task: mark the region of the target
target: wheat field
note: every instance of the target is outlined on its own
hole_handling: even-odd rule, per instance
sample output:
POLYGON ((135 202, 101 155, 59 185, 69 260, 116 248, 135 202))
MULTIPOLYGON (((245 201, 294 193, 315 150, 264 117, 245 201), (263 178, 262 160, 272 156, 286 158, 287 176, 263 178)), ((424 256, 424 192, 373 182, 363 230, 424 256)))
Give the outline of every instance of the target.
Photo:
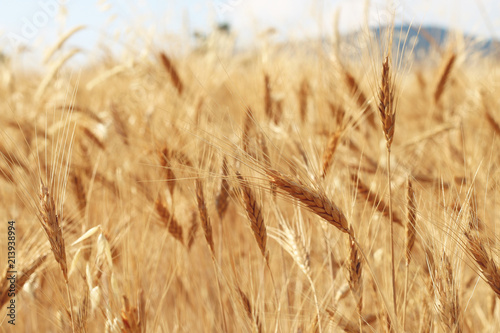
POLYGON ((269 42, 254 51, 227 52, 232 41, 225 35, 181 57, 159 47, 122 56, 109 55, 77 71, 66 63, 79 52, 65 45, 73 30, 54 45, 42 69, 22 72, 6 58, 1 62, 0 218, 0 265, 4 271, 0 285, 2 332, 492 332, 500 330, 500 266, 498 235, 498 173, 500 66, 497 59, 468 52, 466 47, 452 41, 431 53, 425 62, 411 61, 411 44, 404 56, 387 48, 392 34, 380 38, 367 37, 369 48, 351 60, 336 46, 327 49, 313 43, 308 49, 269 42), (15 229, 15 327, 9 324, 10 285, 8 260, 11 230, 15 229))

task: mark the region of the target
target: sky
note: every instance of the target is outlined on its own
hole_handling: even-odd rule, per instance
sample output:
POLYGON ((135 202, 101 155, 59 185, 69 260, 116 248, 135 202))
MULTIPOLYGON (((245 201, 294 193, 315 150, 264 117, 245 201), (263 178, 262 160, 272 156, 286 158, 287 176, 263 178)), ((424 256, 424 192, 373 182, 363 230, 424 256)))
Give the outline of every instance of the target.
POLYGON ((340 32, 355 30, 365 21, 367 4, 369 3, 368 17, 371 25, 377 26, 388 22, 394 13, 397 20, 422 24, 430 24, 461 29, 473 34, 491 38, 500 37, 500 1, 494 0, 392 0, 329 0, 300 1, 296 0, 162 0, 142 0, 136 1, 98 0, 88 1, 66 0, 9 1, 0 0, 0 48, 10 50, 22 46, 33 52, 43 49, 57 41, 58 36, 76 26, 85 25, 84 29, 73 35, 67 44, 89 50, 104 46, 114 50, 136 48, 140 52, 143 45, 167 45, 171 48, 182 50, 192 47, 194 31, 208 32, 219 22, 228 22, 242 45, 252 43, 254 37, 271 27, 275 28, 278 35, 285 39, 321 36, 329 36, 333 33, 334 19, 338 12, 340 32))

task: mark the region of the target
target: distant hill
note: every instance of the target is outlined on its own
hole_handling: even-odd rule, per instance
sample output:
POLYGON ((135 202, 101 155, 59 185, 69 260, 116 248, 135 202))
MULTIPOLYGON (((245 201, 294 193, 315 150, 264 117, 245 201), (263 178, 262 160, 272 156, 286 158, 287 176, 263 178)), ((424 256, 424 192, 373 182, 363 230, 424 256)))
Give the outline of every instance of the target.
MULTIPOLYGON (((460 34, 459 32, 435 26, 420 26, 399 25, 394 28, 395 33, 393 43, 393 48, 397 51, 399 43, 401 49, 406 39, 406 51, 410 50, 414 48, 413 54, 415 59, 420 60, 427 56, 433 49, 446 48, 448 41, 452 40, 460 34)), ((480 38, 472 35, 464 34, 463 39, 467 53, 472 54, 480 54, 484 56, 489 56, 500 57, 500 41, 491 39, 480 38)), ((348 44, 347 51, 349 53, 349 46, 359 53, 358 47, 363 47, 363 44, 370 40, 366 35, 366 31, 358 31, 343 36, 343 41, 348 44)), ((384 27, 380 28, 374 28, 369 31, 378 41, 384 41, 389 27, 384 27)))
MULTIPOLYGON (((481 38, 473 35, 465 34, 445 28, 436 26, 404 25, 394 26, 393 55, 400 54, 402 50, 408 57, 403 60, 425 63, 429 59, 438 61, 439 57, 429 57, 447 49, 450 42, 454 45, 455 41, 459 51, 463 51, 469 56, 491 56, 500 60, 500 40, 481 38)), ((313 61, 318 61, 321 51, 331 54, 336 51, 337 46, 340 46, 340 55, 345 59, 364 61, 359 57, 364 57, 375 51, 378 44, 382 49, 386 49, 388 26, 379 28, 363 29, 341 35, 339 45, 329 38, 306 38, 295 40, 278 41, 275 45, 275 51, 284 55, 302 56, 309 57, 313 61)), ((239 54, 259 54, 257 48, 239 47, 234 47, 234 39, 229 38, 230 34, 226 31, 222 34, 210 37, 226 48, 228 53, 239 54)), ((208 39, 206 37, 202 46, 197 48, 195 52, 205 52, 208 39)))

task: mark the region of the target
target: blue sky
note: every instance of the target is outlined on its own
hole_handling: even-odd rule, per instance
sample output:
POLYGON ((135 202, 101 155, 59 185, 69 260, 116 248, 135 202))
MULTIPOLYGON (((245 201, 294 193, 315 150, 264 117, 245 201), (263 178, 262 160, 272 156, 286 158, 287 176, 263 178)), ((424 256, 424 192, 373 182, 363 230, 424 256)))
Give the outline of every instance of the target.
MULTIPOLYGON (((44 48, 57 40, 57 36, 75 26, 83 24, 87 28, 71 38, 69 44, 91 50, 99 45, 117 49, 121 47, 140 47, 141 43, 167 44, 172 46, 172 40, 177 40, 182 47, 188 48, 187 37, 195 31, 207 31, 217 22, 229 22, 243 43, 249 43, 253 36, 273 26, 283 38, 300 38, 306 36, 331 35, 333 28, 333 20, 336 11, 340 9, 340 27, 343 32, 357 28, 363 21, 367 0, 300 1, 296 0, 197 0, 179 1, 141 0, 137 1, 95 0, 91 1, 63 0, 12 1, 0 0, 0 46, 9 48, 18 41, 32 50, 44 48)), ((472 33, 487 37, 500 37, 500 1, 484 0, 426 0, 416 1, 392 0, 371 0, 370 5, 370 23, 375 26, 387 20, 390 12, 395 12, 397 18, 420 23, 460 28, 472 33)))

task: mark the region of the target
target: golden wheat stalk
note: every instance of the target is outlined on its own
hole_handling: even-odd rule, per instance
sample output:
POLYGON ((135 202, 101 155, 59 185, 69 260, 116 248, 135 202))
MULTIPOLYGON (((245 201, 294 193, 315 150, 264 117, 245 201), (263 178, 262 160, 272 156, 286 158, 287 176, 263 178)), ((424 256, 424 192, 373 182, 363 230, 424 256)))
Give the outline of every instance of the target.
POLYGON ((462 332, 461 317, 457 284, 455 280, 451 263, 447 254, 442 252, 440 269, 434 277, 434 286, 437 296, 435 299, 435 305, 441 321, 449 332, 462 332))
POLYGON ((222 162, 222 173, 220 187, 215 200, 217 212, 220 220, 222 220, 227 209, 229 204, 229 198, 230 186, 228 180, 229 175, 229 171, 226 158, 224 155, 222 162))
POLYGON ((204 196, 203 189, 202 181, 198 178, 196 181, 196 194, 198 206, 202 227, 204 231, 206 241, 209 246, 212 256, 215 256, 214 245, 211 222, 207 210, 204 196))
POLYGON ((349 239, 349 258, 347 266, 348 274, 348 280, 349 286, 351 290, 356 301, 356 305, 358 314, 361 321, 362 316, 363 304, 363 292, 362 269, 362 263, 358 248, 356 244, 351 237, 349 239))
POLYGON ((269 120, 273 118, 272 102, 271 91, 270 80, 269 76, 266 72, 264 75, 264 109, 265 113, 269 120))
POLYGON ((403 321, 402 326, 405 331, 406 316, 408 283, 409 267, 411 259, 411 252, 413 248, 415 242, 416 234, 416 202, 415 195, 410 177, 408 177, 407 182, 407 220, 406 227, 405 250, 406 265, 405 274, 405 287, 403 301, 403 321))
POLYGON ((40 180, 38 218, 49 241, 51 249, 54 255, 56 261, 59 265, 65 282, 70 305, 70 312, 72 328, 74 332, 74 322, 72 298, 69 287, 68 272, 65 243, 59 221, 59 217, 56 211, 55 203, 52 194, 52 192, 43 182, 41 178, 40 180))
POLYGON ((296 199, 307 208, 343 232, 351 234, 348 221, 340 209, 321 191, 319 189, 315 190, 307 186, 295 181, 290 178, 271 168, 267 168, 265 172, 271 182, 275 184, 279 189, 296 199))
MULTIPOLYGON (((26 283, 35 272, 45 261, 47 254, 41 254, 34 260, 30 264, 18 271, 18 275, 16 279, 16 284, 15 286, 16 290, 16 294, 20 292, 26 283)), ((9 292, 10 294, 9 287, 10 282, 9 278, 12 274, 8 272, 12 270, 9 265, 7 265, 2 276, 3 278, 0 284, 0 306, 2 306, 10 300, 9 292)))
POLYGON ((488 242, 485 239, 475 234, 475 231, 469 230, 465 232, 466 242, 466 249, 469 255, 472 256, 478 267, 484 280, 490 287, 498 298, 500 299, 500 266, 496 262, 484 244, 488 242))
MULTIPOLYGON (((396 322, 394 323, 397 328, 397 313, 396 292, 394 246, 393 216, 392 205, 392 189, 391 176, 390 159, 391 147, 394 137, 396 116, 395 93, 395 87, 394 80, 391 73, 390 58, 389 53, 384 59, 382 66, 381 82, 379 87, 378 100, 379 100, 378 107, 380 117, 383 131, 386 141, 387 154, 386 155, 388 174, 389 200, 390 239, 391 257, 391 274, 392 282, 393 302, 395 318, 396 322)), ((392 35, 390 39, 392 45, 392 35)))
POLYGON ((379 89, 379 93, 378 97, 379 101, 378 107, 380 119, 381 119, 383 132, 386 140, 387 149, 390 150, 393 140, 395 129, 396 114, 395 101, 395 90, 394 83, 390 69, 390 60, 388 56, 386 56, 383 62, 382 67, 381 83, 379 89))
POLYGON ((439 104, 441 98, 444 91, 446 85, 450 78, 452 69, 454 64, 456 60, 456 54, 452 53, 448 59, 440 76, 434 93, 434 100, 435 104, 439 104))
POLYGON ((330 136, 327 146, 322 156, 321 169, 321 174, 324 179, 328 170, 330 166, 333 159, 333 156, 339 144, 342 133, 342 130, 338 130, 330 136))
POLYGON ((58 72, 67 61, 75 55, 81 51, 78 49, 72 49, 72 50, 55 62, 41 82, 39 86, 34 95, 34 100, 39 101, 44 94, 49 85, 55 77, 58 72))
POLYGON ((163 52, 160 52, 160 57, 162 64, 166 71, 169 75, 171 80, 179 95, 182 95, 184 89, 184 85, 179 75, 177 70, 169 57, 163 52))
MULTIPOLYGON (((318 319, 320 316, 320 307, 314 282, 311 276, 311 272, 310 253, 309 244, 306 243, 301 222, 299 225, 298 230, 290 226, 280 213, 278 214, 280 221, 280 229, 270 229, 270 236, 276 240, 290 255, 302 271, 310 284, 314 299, 316 310, 316 315, 318 319), (275 235, 271 232, 274 231, 275 235)), ((321 326, 319 328, 321 331, 321 326)))
POLYGON ((250 142, 250 133, 254 126, 254 122, 255 120, 252 109, 248 106, 246 109, 244 122, 243 126, 242 141, 242 148, 246 153, 251 155, 251 152, 249 148, 250 142))
POLYGON ((80 306, 79 306, 76 314, 75 325, 75 332, 79 332, 83 333, 88 331, 88 320, 90 309, 90 296, 88 288, 86 288, 85 293, 83 296, 80 306))
POLYGON ((178 223, 177 219, 171 214, 166 205, 165 201, 160 194, 155 202, 155 208, 162 221, 167 228, 170 234, 182 244, 184 244, 183 235, 183 230, 182 226, 178 223))
POLYGON ((62 271, 65 282, 68 283, 68 270, 66 258, 66 252, 64 239, 59 221, 59 217, 56 211, 55 203, 51 192, 44 184, 42 180, 40 180, 40 188, 39 197, 40 201, 38 218, 49 241, 54 256, 62 271))
MULTIPOLYGON (((71 181, 72 180, 74 186, 74 190, 77 198, 78 211, 79 210, 81 217, 84 217, 87 204, 86 192, 85 189, 80 172, 76 171, 72 173, 71 181)), ((83 224, 82 227, 84 228, 83 224)))
MULTIPOLYGON (((271 167, 271 162, 269 150, 266 142, 264 134, 261 132, 259 132, 258 138, 262 156, 263 160, 263 164, 267 167, 271 167)), ((276 197, 276 187, 272 182, 271 184, 271 193, 274 200, 276 197)))
POLYGON ((116 132, 122 139, 124 144, 128 146, 129 144, 129 140, 128 135, 129 131, 127 127, 127 122, 123 119, 121 114, 122 114, 115 103, 112 103, 110 107, 114 127, 116 132))
POLYGON ((477 205, 472 195, 469 201, 469 221, 467 230, 465 232, 465 247, 468 253, 475 261, 484 280, 490 287, 498 298, 500 299, 500 267, 495 260, 487 246, 489 242, 485 236, 481 235, 481 232, 479 228, 479 219, 477 215, 477 205))
POLYGON ((247 181, 237 171, 237 177, 240 183, 241 192, 243 201, 251 227, 253 233, 263 257, 267 259, 268 255, 267 248, 267 232, 266 227, 263 216, 261 207, 258 203, 256 197, 247 181))
POLYGON ((304 78, 301 82, 300 87, 298 94, 299 112, 302 123, 304 123, 307 117, 307 108, 308 96, 310 89, 307 79, 304 78))
POLYGON ((196 210, 192 210, 192 213, 190 227, 188 231, 187 240, 187 245, 189 251, 192 247, 194 243, 199 226, 199 224, 197 218, 196 210))

